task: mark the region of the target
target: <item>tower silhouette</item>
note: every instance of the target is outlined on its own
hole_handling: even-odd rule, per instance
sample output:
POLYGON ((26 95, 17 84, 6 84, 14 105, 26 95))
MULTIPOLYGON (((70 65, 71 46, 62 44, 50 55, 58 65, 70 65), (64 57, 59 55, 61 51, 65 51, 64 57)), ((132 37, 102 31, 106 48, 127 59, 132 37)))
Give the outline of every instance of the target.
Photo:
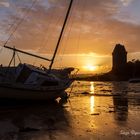
POLYGON ((112 54, 113 56, 113 64, 112 71, 119 74, 120 72, 120 74, 124 72, 125 70, 125 69, 127 62, 127 53, 125 48, 124 45, 118 44, 117 43, 114 49, 112 54))

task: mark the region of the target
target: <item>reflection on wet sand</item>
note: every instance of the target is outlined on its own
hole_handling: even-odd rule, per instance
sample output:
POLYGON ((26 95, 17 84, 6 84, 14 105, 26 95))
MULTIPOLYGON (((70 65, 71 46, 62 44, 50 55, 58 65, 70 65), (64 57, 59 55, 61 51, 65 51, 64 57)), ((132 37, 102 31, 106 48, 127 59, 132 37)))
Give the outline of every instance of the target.
POLYGON ((94 94, 95 93, 94 89, 95 90, 94 86, 94 82, 90 82, 90 94, 94 94))
POLYGON ((95 100, 94 96, 91 96, 90 99, 90 112, 91 114, 94 113, 95 101, 95 100))
POLYGON ((127 121, 128 115, 128 101, 127 97, 122 97, 124 96, 120 97, 113 97, 113 101, 115 110, 115 115, 114 113, 115 117, 115 120, 118 120, 118 124, 120 121, 126 122, 124 121, 127 121))
MULTIPOLYGON (((95 100, 93 95, 92 97, 91 95, 90 100, 90 112, 91 114, 94 113, 95 100)), ((90 82, 90 94, 94 94, 94 82, 90 82)))
POLYGON ((139 126, 140 118, 140 85, 130 85, 125 82, 76 82, 78 83, 74 86, 72 94, 64 106, 64 104, 56 102, 52 104, 41 104, 13 106, 0 106, 0 140, 61 140, 72 140, 88 140, 86 139, 97 140, 101 139, 110 140, 122 140, 126 139, 135 140, 139 140, 139 135, 130 135, 126 136, 121 134, 122 130, 125 132, 131 132, 131 130, 138 132, 140 131, 140 124, 139 126), (79 94, 83 92, 87 92, 91 94, 79 94), (100 94, 99 96, 96 94, 100 94))
POLYGON ((123 85, 117 82, 116 82, 114 83, 113 84, 113 91, 115 92, 119 92, 120 96, 113 96, 113 101, 115 112, 114 117, 115 115, 115 119, 118 123, 122 123, 123 120, 123 124, 126 123, 128 116, 128 99, 127 94, 128 88, 128 84, 124 83, 123 84, 123 85))

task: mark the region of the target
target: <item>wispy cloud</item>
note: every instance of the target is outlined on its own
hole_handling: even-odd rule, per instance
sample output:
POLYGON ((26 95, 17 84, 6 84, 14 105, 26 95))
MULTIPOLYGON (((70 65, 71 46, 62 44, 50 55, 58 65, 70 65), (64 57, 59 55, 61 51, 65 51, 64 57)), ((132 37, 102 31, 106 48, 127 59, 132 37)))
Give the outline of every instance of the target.
MULTIPOLYGON (((139 50, 139 46, 140 26, 114 18, 116 14, 120 9, 120 1, 124 4, 129 4, 134 0, 120 0, 118 5, 118 1, 114 0, 107 0, 106 2, 102 0, 87 0, 89 1, 81 0, 77 0, 74 4, 67 28, 63 37, 60 48, 59 47, 60 52, 68 54, 68 53, 75 52, 81 53, 84 52, 86 53, 93 52, 100 54, 111 54, 114 46, 117 43, 124 43, 131 52, 137 51, 139 50), (133 45, 136 48, 132 48, 133 45), (78 50, 77 48, 81 48, 78 50)), ((66 10, 68 5, 68 1, 63 0, 59 1, 55 0, 41 0, 43 1, 38 1, 36 5, 30 11, 27 17, 18 29, 14 35, 15 38, 11 41, 11 44, 23 49, 33 49, 39 50, 40 53, 49 53, 53 51, 56 44, 64 18, 66 10), (46 6, 50 3, 47 9, 46 6)), ((11 23, 15 18, 15 20, 22 17, 17 16, 10 13, 7 20, 1 28, 3 28, 6 26, 5 23, 11 23)), ((26 10, 23 6, 23 1, 19 1, 18 7, 21 7, 19 11, 24 14, 26 10)), ((122 19, 126 18, 125 14, 122 19)))
POLYGON ((5 1, 1 2, 0 3, 0 7, 7 7, 7 9, 10 5, 10 3, 8 2, 3 2, 5 1))
POLYGON ((127 6, 133 1, 135 0, 133 0, 119 0, 124 4, 122 5, 127 6))

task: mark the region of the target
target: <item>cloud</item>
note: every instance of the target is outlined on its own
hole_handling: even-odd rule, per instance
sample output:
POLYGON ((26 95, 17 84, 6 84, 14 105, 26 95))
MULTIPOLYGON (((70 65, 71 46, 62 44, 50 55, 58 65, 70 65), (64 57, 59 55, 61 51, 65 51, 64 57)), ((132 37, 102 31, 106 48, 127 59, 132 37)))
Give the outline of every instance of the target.
POLYGON ((127 6, 133 1, 135 0, 133 0, 119 0, 124 4, 122 5, 127 6))
POLYGON ((3 2, 5 1, 1 2, 0 3, 0 7, 7 7, 7 9, 10 5, 10 3, 8 2, 3 2))
MULTIPOLYGON (((139 51, 139 45, 140 27, 139 25, 135 25, 131 23, 124 22, 114 18, 114 17, 120 10, 120 6, 116 0, 110 0, 106 1, 100 0, 87 0, 89 1, 82 0, 78 0, 74 2, 74 3, 71 15, 62 41, 59 49, 59 53, 64 53, 68 54, 72 52, 76 53, 80 53, 86 52, 84 53, 94 52, 98 54, 111 54, 114 47, 116 43, 123 43, 127 48, 128 52, 134 52, 139 51)), ((42 0, 35 5, 30 11, 28 15, 16 32, 12 38, 9 44, 13 46, 14 45, 22 49, 30 49, 38 51, 40 53, 50 53, 54 50, 62 25, 68 4, 65 0, 61 0, 59 4, 57 0, 50 0, 46 3, 42 0), (49 6, 46 10, 46 5, 49 1, 49 6)), ((21 15, 11 14, 10 13, 7 19, 7 22, 4 22, 3 28, 6 23, 12 23, 16 20, 20 19, 22 14, 23 16, 26 11, 27 7, 23 7, 22 2, 18 4, 21 15)), ((129 2, 123 0, 122 2, 129 2)))

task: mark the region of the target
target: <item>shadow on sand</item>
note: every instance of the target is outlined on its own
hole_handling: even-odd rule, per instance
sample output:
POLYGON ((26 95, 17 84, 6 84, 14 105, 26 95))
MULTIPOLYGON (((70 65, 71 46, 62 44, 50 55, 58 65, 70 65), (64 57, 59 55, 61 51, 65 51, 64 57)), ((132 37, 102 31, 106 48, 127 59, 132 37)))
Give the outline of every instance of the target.
POLYGON ((69 126, 69 115, 68 113, 60 102, 56 101, 48 102, 41 102, 22 101, 10 100, 6 100, 2 99, 4 100, 0 100, 0 139, 7 140, 14 140, 16 139, 25 140, 31 139, 35 137, 40 137, 44 135, 47 135, 48 139, 53 139, 55 132, 59 131, 67 131, 67 130, 69 126))

